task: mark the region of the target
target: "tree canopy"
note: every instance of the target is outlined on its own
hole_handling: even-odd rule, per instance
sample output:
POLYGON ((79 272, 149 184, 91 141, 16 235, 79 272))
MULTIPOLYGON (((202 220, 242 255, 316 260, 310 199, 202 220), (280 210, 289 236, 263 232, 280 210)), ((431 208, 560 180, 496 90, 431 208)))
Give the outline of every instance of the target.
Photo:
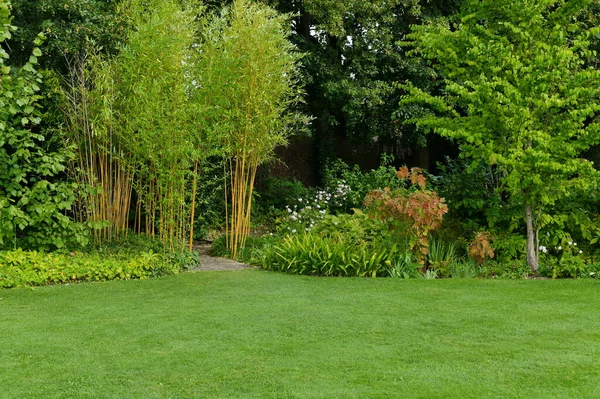
POLYGON ((598 175, 591 162, 582 157, 581 153, 600 141, 600 71, 590 66, 597 54, 590 48, 597 43, 600 32, 598 28, 588 26, 579 18, 594 1, 584 1, 538 0, 524 3, 507 0, 470 0, 458 17, 415 27, 409 38, 414 53, 429 61, 445 84, 445 91, 438 95, 429 94, 409 82, 405 87, 411 93, 402 100, 402 104, 423 103, 430 105, 433 113, 413 120, 420 126, 457 141, 473 166, 483 163, 496 166, 504 173, 502 180, 512 202, 521 204, 525 211, 528 236, 528 262, 533 269, 537 269, 537 233, 543 222, 543 216, 559 199, 581 190, 596 187, 598 175))

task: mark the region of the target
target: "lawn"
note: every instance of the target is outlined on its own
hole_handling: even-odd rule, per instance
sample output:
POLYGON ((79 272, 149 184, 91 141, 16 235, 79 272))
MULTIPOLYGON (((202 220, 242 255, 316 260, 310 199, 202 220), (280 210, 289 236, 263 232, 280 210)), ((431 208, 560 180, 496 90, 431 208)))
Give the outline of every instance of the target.
POLYGON ((517 280, 421 280, 318 278, 251 270, 244 271, 191 273, 144 281, 123 281, 0 291, 0 398, 444 398, 600 398, 600 282, 591 280, 567 281, 517 280))

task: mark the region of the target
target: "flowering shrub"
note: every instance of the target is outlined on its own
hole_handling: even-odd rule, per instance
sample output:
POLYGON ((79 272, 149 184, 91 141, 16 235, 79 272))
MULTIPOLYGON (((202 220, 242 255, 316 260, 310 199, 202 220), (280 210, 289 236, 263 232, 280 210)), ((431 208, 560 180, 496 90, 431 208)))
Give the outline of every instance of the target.
POLYGON ((596 273, 596 267, 587 263, 583 257, 584 253, 570 237, 566 236, 556 247, 547 247, 542 245, 538 248, 543 267, 539 270, 541 275, 555 279, 558 278, 597 278, 596 273))
POLYGON ((282 223, 281 228, 284 233, 295 233, 303 231, 309 231, 314 228, 318 221, 322 220, 324 216, 343 205, 350 191, 350 187, 342 180, 337 183, 332 189, 326 190, 318 190, 312 196, 308 196, 304 198, 300 197, 295 202, 295 204, 286 206, 287 215, 282 218, 282 223))
POLYGON ((388 188, 370 191, 365 198, 365 204, 369 210, 371 215, 382 220, 387 220, 396 225, 396 229, 401 231, 407 229, 411 237, 409 244, 419 262, 424 265, 429 249, 429 233, 441 225, 444 214, 448 213, 448 208, 443 199, 434 192, 426 189, 426 179, 421 169, 402 167, 397 171, 397 177, 405 182, 405 186, 395 190, 388 188))

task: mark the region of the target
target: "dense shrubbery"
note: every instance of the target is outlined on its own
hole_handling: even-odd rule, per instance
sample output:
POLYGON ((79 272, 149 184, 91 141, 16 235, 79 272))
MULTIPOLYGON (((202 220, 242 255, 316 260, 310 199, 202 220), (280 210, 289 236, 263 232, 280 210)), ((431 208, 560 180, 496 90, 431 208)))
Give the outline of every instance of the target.
MULTIPOLYGON (((511 218, 492 218, 484 192, 495 192, 496 188, 484 186, 479 197, 476 190, 472 201, 457 202, 457 196, 450 202, 450 222, 457 220, 461 212, 472 208, 471 224, 444 226, 445 202, 435 191, 438 187, 449 193, 454 186, 464 185, 466 191, 475 190, 460 179, 449 180, 447 175, 431 179, 433 184, 426 189, 428 177, 417 168, 397 170, 385 165, 378 169, 366 172, 338 166, 344 173, 336 179, 332 178, 324 189, 306 189, 296 187, 298 183, 290 183, 294 193, 302 196, 287 196, 287 204, 280 202, 278 223, 274 232, 250 239, 238 259, 267 269, 291 273, 334 276, 388 276, 402 278, 528 278, 533 277, 556 278, 596 278, 598 265, 582 257, 582 252, 567 234, 560 245, 548 250, 542 246, 542 265, 538 273, 532 272, 523 258, 524 238, 518 233, 486 232, 484 228, 510 222, 511 218), (361 192, 364 200, 358 202, 353 198, 361 192), (355 204, 352 210, 348 211, 349 204, 355 204), (371 181, 368 177, 379 176, 371 181)), ((226 255, 223 237, 213 244, 213 254, 226 255)), ((488 180, 483 170, 474 172, 483 176, 475 186, 488 180)))
POLYGON ((178 259, 151 251, 139 253, 130 256, 121 254, 109 256, 102 252, 90 253, 72 253, 68 254, 58 253, 46 253, 31 251, 16 250, 0 252, 0 286, 5 288, 91 281, 121 280, 128 279, 143 279, 177 273, 183 270, 185 263, 182 259, 178 259))

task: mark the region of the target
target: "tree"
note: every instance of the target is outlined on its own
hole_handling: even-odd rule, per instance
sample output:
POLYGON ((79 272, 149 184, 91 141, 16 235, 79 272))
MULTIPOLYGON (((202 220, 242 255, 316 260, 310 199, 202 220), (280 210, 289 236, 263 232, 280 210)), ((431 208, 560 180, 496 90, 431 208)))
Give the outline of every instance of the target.
POLYGON ((13 0, 14 23, 21 28, 8 41, 12 52, 11 57, 15 63, 22 64, 26 62, 30 54, 33 41, 40 32, 45 33, 46 39, 41 48, 45 56, 40 62, 42 68, 51 68, 63 73, 67 73, 67 59, 85 52, 89 51, 91 47, 102 47, 104 52, 113 53, 116 49, 118 44, 126 34, 127 21, 122 12, 118 12, 118 6, 123 2, 100 0, 13 0))
POLYGON ((418 60, 405 56, 406 49, 397 44, 410 30, 410 25, 424 22, 433 16, 450 14, 456 11, 459 0, 431 1, 407 0, 375 0, 371 1, 355 0, 340 1, 322 0, 272 0, 269 2, 280 11, 294 14, 292 39, 301 51, 306 53, 303 70, 305 76, 308 110, 315 118, 312 129, 319 157, 321 173, 336 154, 336 137, 343 137, 353 144, 371 148, 384 148, 405 159, 427 145, 425 136, 413 126, 404 125, 396 120, 414 116, 419 110, 416 106, 397 108, 402 93, 397 84, 399 80, 410 80, 420 87, 432 86, 429 69, 418 60))
POLYGON ((538 267, 538 235, 543 215, 560 199, 575 190, 590 189, 598 184, 598 174, 592 163, 582 157, 582 152, 599 142, 600 88, 600 71, 588 66, 596 56, 591 47, 596 44, 600 29, 588 27, 580 17, 595 0, 537 0, 526 2, 516 2, 509 0, 468 0, 459 17, 439 20, 426 25, 415 27, 409 38, 414 54, 428 61, 438 73, 436 77, 445 83, 445 91, 438 95, 428 94, 408 82, 405 87, 409 94, 402 100, 402 104, 427 103, 434 113, 413 119, 417 125, 455 140, 460 144, 463 155, 471 160, 472 168, 484 162, 501 170, 503 183, 512 203, 523 207, 527 232, 527 262, 535 272, 538 267))
POLYGON ((299 82, 299 65, 300 55, 288 40, 289 20, 266 5, 245 0, 236 0, 232 5, 210 20, 202 30, 202 39, 199 47, 200 57, 197 66, 197 93, 199 118, 210 131, 210 136, 218 138, 229 168, 231 203, 231 211, 227 226, 229 239, 227 245, 235 259, 238 248, 243 247, 249 231, 254 182, 258 166, 272 159, 276 147, 285 144, 292 129, 306 124, 309 120, 292 108, 301 101, 302 93, 299 82))

